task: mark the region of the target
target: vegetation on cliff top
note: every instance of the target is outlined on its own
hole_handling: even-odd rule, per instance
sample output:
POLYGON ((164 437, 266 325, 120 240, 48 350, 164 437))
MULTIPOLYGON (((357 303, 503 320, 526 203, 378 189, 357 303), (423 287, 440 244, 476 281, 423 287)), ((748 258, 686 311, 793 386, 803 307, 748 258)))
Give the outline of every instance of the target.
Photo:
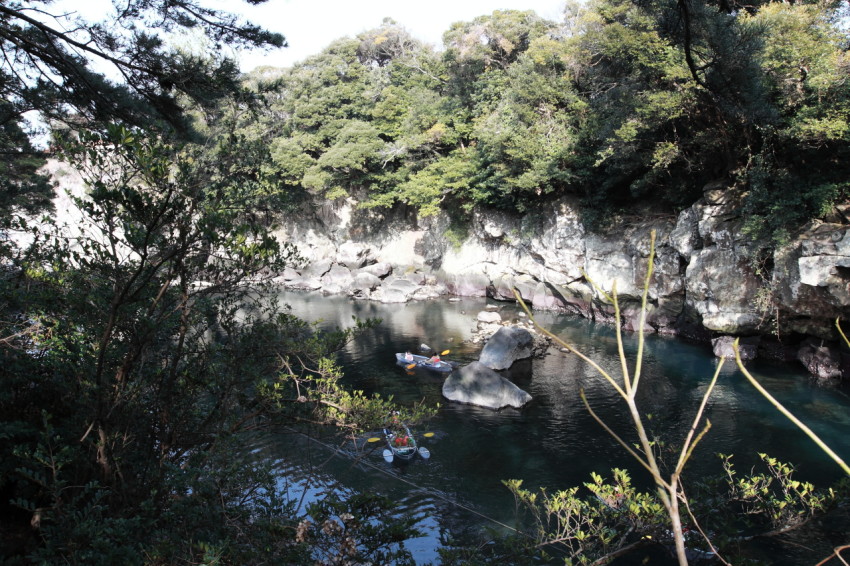
POLYGON ((778 235, 826 212, 848 193, 850 92, 846 3, 764 3, 753 5, 701 2, 597 0, 567 6, 563 22, 544 21, 532 12, 502 11, 453 25, 444 35, 445 51, 437 52, 417 41, 391 20, 353 39, 340 39, 321 53, 287 70, 259 69, 248 79, 265 104, 256 115, 243 115, 237 128, 247 136, 261 139, 269 146, 268 161, 291 188, 332 198, 355 194, 366 206, 411 205, 424 215, 481 205, 518 210, 531 210, 546 196, 577 195, 584 201, 586 216, 600 228, 606 215, 649 203, 656 209, 674 212, 698 199, 706 182, 720 180, 747 188, 744 211, 757 235, 778 235))

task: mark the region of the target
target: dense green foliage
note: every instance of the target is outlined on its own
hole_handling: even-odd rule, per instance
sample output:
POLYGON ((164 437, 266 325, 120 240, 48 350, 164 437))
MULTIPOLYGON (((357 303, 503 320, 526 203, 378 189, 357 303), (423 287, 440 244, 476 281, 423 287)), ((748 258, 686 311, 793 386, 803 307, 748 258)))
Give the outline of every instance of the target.
MULTIPOLYGON (((249 450, 259 433, 305 422, 352 435, 377 428, 395 406, 389 401, 341 388, 333 353, 376 321, 365 321, 335 332, 321 332, 293 316, 267 291, 271 278, 299 258, 273 236, 276 219, 292 202, 279 170, 260 166, 269 152, 249 136, 236 132, 223 107, 250 113, 253 97, 242 90, 234 62, 217 54, 220 45, 279 45, 283 38, 191 1, 134 0, 117 2, 112 25, 49 18, 50 2, 0 2, 0 90, 3 96, 0 148, 6 156, 0 169, 0 488, 0 562, 11 564, 307 563, 313 560, 406 563, 410 555, 399 543, 416 532, 410 519, 395 512, 392 503, 373 495, 314 501, 307 510, 284 496, 278 475, 249 450), (24 114, 32 109, 54 127, 50 151, 35 148, 24 129, 24 114), (210 56, 172 49, 166 41, 168 32, 201 28, 210 56), (53 180, 71 174, 82 176, 81 190, 64 196, 62 210, 52 211, 53 180), (109 61, 124 78, 119 85, 97 73, 88 57, 109 61), (60 159, 50 163, 53 179, 39 170, 48 155, 60 159)), ((423 406, 401 411, 412 422, 430 414, 423 406)))
MULTIPOLYGON (((672 548, 673 538, 669 528, 669 519, 656 493, 634 489, 628 471, 614 468, 610 480, 594 473, 584 486, 593 496, 583 497, 579 487, 550 492, 544 489, 534 492, 524 489, 520 480, 506 481, 519 506, 530 515, 535 529, 532 542, 551 554, 565 557, 566 564, 584 564, 599 563, 600 557, 612 558, 626 552, 639 556, 665 546, 672 548)), ((687 517, 684 528, 690 563, 717 562, 716 554, 727 561, 738 553, 741 546, 752 536, 773 536, 799 527, 847 497, 850 483, 843 481, 834 489, 817 490, 812 484, 794 479, 794 467, 760 453, 763 469, 752 469, 749 474, 739 475, 729 456, 720 455, 726 476, 689 484, 687 517)))
POLYGON ((414 39, 392 21, 352 39, 340 40, 318 55, 286 70, 260 69, 250 80, 265 100, 266 108, 241 126, 269 143, 271 161, 292 187, 331 198, 353 195, 365 206, 411 205, 424 216, 481 205, 525 211, 536 207, 549 196, 576 195, 585 202, 587 218, 600 228, 608 214, 647 207, 671 214, 695 201, 708 181, 740 185, 748 192, 744 209, 754 234, 777 236, 823 214, 847 194, 850 90, 846 29, 839 24, 847 4, 771 3, 748 5, 745 11, 730 3, 600 0, 567 9, 563 23, 543 21, 531 12, 501 11, 454 25, 444 34, 445 51, 438 53, 414 39))
MULTIPOLYGON (((303 541, 294 540, 299 517, 278 492, 273 474, 242 449, 256 431, 298 421, 340 426, 353 433, 376 428, 394 406, 338 387, 339 372, 326 358, 370 322, 336 333, 320 333, 283 311, 273 297, 260 292, 270 276, 295 257, 271 236, 262 216, 255 213, 262 201, 251 183, 233 174, 235 152, 187 146, 178 150, 122 127, 111 127, 107 134, 84 134, 66 150, 91 190, 74 201, 83 215, 79 226, 42 226, 39 244, 31 248, 22 271, 11 271, 3 278, 4 338, 2 379, 3 453, 1 472, 5 514, 14 516, 5 553, 50 562, 60 559, 73 563, 171 563, 213 555, 232 562, 254 562, 258 552, 271 561, 299 563, 313 552, 310 541, 321 535, 321 524, 302 528, 303 541)), ((361 533, 370 540, 365 551, 350 528, 346 533, 360 557, 395 555, 397 532, 361 533)), ((373 501, 344 512, 366 525, 386 509, 386 502, 373 501)))

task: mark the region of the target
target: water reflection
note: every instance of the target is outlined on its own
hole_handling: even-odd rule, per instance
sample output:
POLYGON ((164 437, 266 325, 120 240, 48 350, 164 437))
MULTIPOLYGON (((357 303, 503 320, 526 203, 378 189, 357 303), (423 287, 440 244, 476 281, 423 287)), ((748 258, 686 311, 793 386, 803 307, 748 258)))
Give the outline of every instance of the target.
MULTIPOLYGON (((446 402, 440 393, 444 376, 421 370, 409 372, 396 364, 394 352, 417 349, 423 342, 438 350, 451 349, 450 359, 464 364, 477 359, 481 346, 468 342, 475 328, 475 315, 489 303, 483 299, 446 300, 387 305, 318 294, 286 292, 280 295, 297 316, 331 327, 352 325, 352 318, 382 318, 383 324, 349 344, 341 356, 347 383, 357 389, 388 396, 403 404, 421 401, 442 404, 437 416, 426 427, 436 435, 424 441, 433 457, 399 468, 384 464, 379 452, 359 466, 344 458, 331 458, 323 471, 349 489, 378 491, 402 501, 405 508, 421 512, 427 536, 412 542, 419 561, 435 561, 439 539, 487 526, 515 525, 514 501, 501 480, 521 477, 526 487, 566 488, 586 482, 593 471, 609 477, 612 467, 629 468, 636 483, 650 485, 642 471, 589 415, 578 395, 583 389, 592 408, 619 434, 631 441, 634 437, 626 407, 594 370, 576 356, 552 349, 546 357, 513 367, 507 376, 534 397, 526 408, 497 411, 446 402)), ((823 484, 840 478, 841 470, 770 404, 727 362, 705 413, 713 425, 686 469, 686 480, 721 470, 717 453, 733 453, 738 470, 745 470, 758 461, 757 452, 765 452, 798 466, 798 478, 823 484)), ((646 342, 638 405, 647 416, 650 433, 677 446, 687 431, 718 362, 707 346, 687 343, 667 337, 649 336, 646 342)), ((846 433, 850 418, 850 399, 844 390, 816 387, 800 369, 757 360, 748 368, 765 387, 846 459, 850 458, 850 438, 846 433)), ((614 329, 577 318, 540 312, 537 320, 591 357, 615 377, 621 374, 614 329)), ((301 465, 291 460, 285 437, 276 447, 289 467, 301 465)), ((520 316, 517 306, 500 303, 503 320, 520 316)), ((636 337, 627 334, 625 348, 631 361, 637 349, 636 337)))

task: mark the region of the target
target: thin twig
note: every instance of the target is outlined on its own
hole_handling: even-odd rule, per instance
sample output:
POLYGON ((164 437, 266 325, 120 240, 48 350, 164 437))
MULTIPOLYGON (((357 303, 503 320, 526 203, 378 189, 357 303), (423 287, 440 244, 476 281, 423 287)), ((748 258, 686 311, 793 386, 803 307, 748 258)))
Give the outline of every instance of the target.
POLYGON ((608 381, 616 390, 621 397, 626 398, 626 393, 622 388, 601 366, 571 345, 567 343, 547 329, 543 327, 535 320, 533 315, 517 290, 514 288, 514 294, 518 302, 526 313, 534 327, 552 339, 563 347, 575 354, 581 359, 587 363, 608 381))
POLYGON ((693 423, 685 440, 676 469, 677 474, 681 472, 687 461, 692 454, 693 450, 705 434, 707 433, 711 426, 709 421, 704 429, 695 440, 691 443, 694 434, 703 414, 709 398, 718 379, 724 361, 722 358, 718 364, 712 380, 707 390, 703 396, 700 406, 695 416, 693 423))
POLYGON ((657 475, 648 462, 647 462, 611 429, 591 408, 587 400, 583 390, 580 391, 580 396, 586 408, 593 418, 631 455, 645 468, 655 477, 657 475))
POLYGON ((841 457, 840 457, 807 426, 789 411, 765 389, 755 379, 745 368, 740 356, 738 345, 739 339, 736 339, 733 344, 733 349, 735 353, 735 357, 738 367, 751 384, 772 404, 808 436, 834 461, 850 476, 850 468, 841 457))
POLYGON ((848 566, 848 562, 841 556, 841 551, 850 549, 850 544, 846 545, 843 545, 835 548, 833 554, 815 565, 816 566, 822 566, 831 561, 833 557, 837 557, 839 561, 846 566, 848 566))
POLYGON ((636 390, 640 380, 642 365, 644 342, 643 338, 647 311, 648 295, 652 276, 654 269, 655 248, 656 240, 656 233, 653 229, 650 234, 650 252, 647 265, 647 272, 644 281, 641 310, 638 333, 639 337, 638 350, 636 357, 634 375, 634 381, 633 385, 636 390))

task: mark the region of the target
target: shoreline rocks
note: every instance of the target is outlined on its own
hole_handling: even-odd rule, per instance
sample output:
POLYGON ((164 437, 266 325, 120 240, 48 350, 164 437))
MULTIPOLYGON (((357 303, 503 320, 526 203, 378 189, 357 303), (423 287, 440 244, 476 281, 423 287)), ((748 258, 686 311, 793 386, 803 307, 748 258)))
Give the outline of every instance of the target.
MULTIPOLYGON (((442 297, 474 296, 514 302, 518 296, 531 308, 581 316, 597 322, 620 325, 628 331, 640 330, 642 292, 647 268, 651 231, 657 233, 653 277, 650 284, 643 330, 709 343, 719 339, 718 356, 728 356, 728 342, 737 337, 760 338, 759 346, 747 353, 800 364, 821 380, 850 379, 850 351, 836 327, 836 320, 850 327, 850 215, 844 214, 847 204, 838 205, 839 213, 812 222, 791 234, 782 247, 746 238, 742 211, 744 190, 727 178, 706 182, 702 198, 677 214, 634 213, 629 221, 615 220, 600 233, 585 227, 578 201, 569 196, 539 201, 538 206, 523 214, 478 208, 460 221, 457 215, 416 216, 415 210, 403 204, 385 209, 359 207, 366 194, 334 200, 305 201, 299 211, 279 219, 278 241, 294 245, 301 261, 277 274, 274 280, 285 288, 346 294, 356 299, 396 303, 442 297), (616 287, 622 319, 617 320, 609 297, 616 287)), ((60 187, 57 205, 70 229, 80 223, 63 194, 84 194, 79 175, 65 164, 50 160, 47 169, 60 187)))
MULTIPOLYGON (((303 268, 284 272, 279 279, 285 287, 346 294, 357 299, 395 303, 446 296, 489 297, 498 301, 516 301, 514 290, 533 309, 573 314, 606 324, 620 323, 628 331, 639 330, 642 292, 648 263, 651 230, 656 232, 655 260, 643 330, 709 343, 728 337, 761 337, 761 346, 748 349, 747 356, 777 355, 796 362, 807 338, 818 340, 837 357, 847 350, 835 328, 835 319, 850 320, 850 224, 812 222, 777 250, 744 237, 740 190, 717 181, 708 185, 702 199, 676 216, 653 216, 612 227, 605 233, 592 233, 582 224, 578 203, 566 196, 524 215, 478 209, 471 214, 464 239, 447 240, 452 227, 447 215, 419 219, 404 205, 385 210, 360 209, 355 198, 309 206, 279 232, 279 240, 294 243, 306 261, 303 268), (622 319, 616 322, 610 296, 616 286, 622 319)), ((823 370, 824 364, 801 363, 830 379, 849 378, 850 371, 823 370)), ((728 346, 719 348, 719 356, 728 356, 728 346)))

